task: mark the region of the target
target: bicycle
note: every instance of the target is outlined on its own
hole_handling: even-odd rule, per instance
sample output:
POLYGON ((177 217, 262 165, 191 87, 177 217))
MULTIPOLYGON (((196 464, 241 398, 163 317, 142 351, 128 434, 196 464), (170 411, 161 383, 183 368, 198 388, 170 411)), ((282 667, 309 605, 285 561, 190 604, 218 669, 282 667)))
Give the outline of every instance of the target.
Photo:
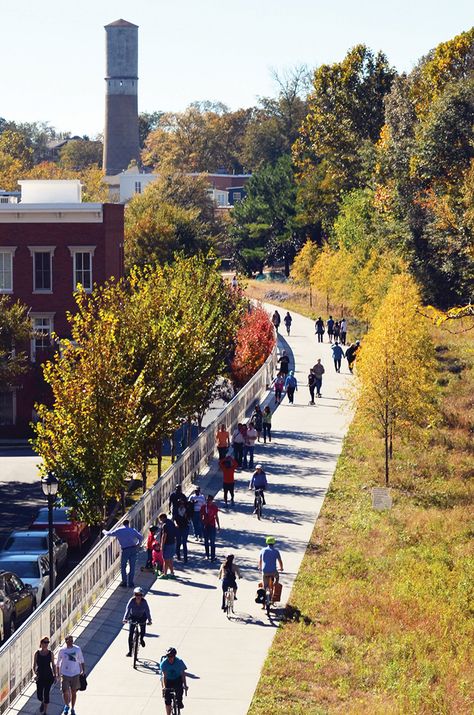
MULTIPOLYGON (((180 715, 180 709, 178 703, 176 691, 174 688, 163 688, 163 698, 168 692, 170 698, 171 715, 180 715)), ((187 695, 187 687, 183 689, 187 695)))
POLYGON ((263 504, 263 490, 259 489, 255 490, 255 513, 257 516, 258 520, 260 520, 262 516, 263 504))
POLYGON ((232 613, 234 613, 234 607, 235 593, 233 588, 229 587, 226 591, 224 595, 224 603, 226 615, 230 619, 232 613))
POLYGON ((133 669, 136 669, 136 664, 138 659, 138 655, 140 640, 140 625, 139 621, 129 620, 129 624, 133 627, 132 654, 132 665, 133 669))

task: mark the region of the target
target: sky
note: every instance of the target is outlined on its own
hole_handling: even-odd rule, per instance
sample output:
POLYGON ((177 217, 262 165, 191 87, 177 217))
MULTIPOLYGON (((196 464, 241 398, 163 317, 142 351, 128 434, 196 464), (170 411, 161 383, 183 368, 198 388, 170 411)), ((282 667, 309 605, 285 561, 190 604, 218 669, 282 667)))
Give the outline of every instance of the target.
POLYGON ((223 101, 230 109, 253 106, 260 96, 276 95, 271 70, 281 71, 302 64, 312 67, 341 60, 350 47, 362 42, 374 50, 383 50, 391 63, 400 71, 410 71, 419 58, 440 42, 450 39, 474 25, 474 6, 471 0, 232 0, 141 0, 135 3, 123 0, 20 0, 14 3, 3 0, 0 15, 0 54, 1 60, 0 117, 17 121, 45 121, 59 130, 92 137, 104 130, 105 25, 121 17, 139 26, 139 111, 181 111, 195 100, 223 101))

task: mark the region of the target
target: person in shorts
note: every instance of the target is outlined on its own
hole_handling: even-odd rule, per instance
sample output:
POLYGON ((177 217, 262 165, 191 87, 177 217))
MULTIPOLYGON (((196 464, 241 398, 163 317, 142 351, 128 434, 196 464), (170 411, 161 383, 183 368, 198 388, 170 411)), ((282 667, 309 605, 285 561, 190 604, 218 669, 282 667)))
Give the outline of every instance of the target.
POLYGON ((80 674, 84 674, 84 659, 81 648, 74 644, 74 640, 72 635, 67 635, 65 639, 65 645, 59 650, 57 661, 57 676, 61 678, 61 687, 64 703, 63 714, 67 715, 70 711, 70 715, 75 715, 76 694, 80 687, 80 674))

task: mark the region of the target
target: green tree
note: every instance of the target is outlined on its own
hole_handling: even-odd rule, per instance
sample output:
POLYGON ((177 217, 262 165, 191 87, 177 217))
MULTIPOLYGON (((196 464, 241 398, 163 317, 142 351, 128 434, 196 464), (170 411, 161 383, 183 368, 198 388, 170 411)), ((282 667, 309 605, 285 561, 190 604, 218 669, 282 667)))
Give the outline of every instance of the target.
POLYGON ((14 386, 17 382, 17 378, 27 370, 27 354, 25 349, 29 340, 32 336, 32 329, 27 307, 18 302, 13 302, 9 296, 2 295, 0 299, 0 390, 4 391, 14 386))
POLYGON ((60 157, 59 161, 60 165, 68 169, 79 171, 93 165, 102 166, 102 158, 103 146, 101 141, 93 141, 80 139, 80 140, 69 141, 60 151, 60 157))

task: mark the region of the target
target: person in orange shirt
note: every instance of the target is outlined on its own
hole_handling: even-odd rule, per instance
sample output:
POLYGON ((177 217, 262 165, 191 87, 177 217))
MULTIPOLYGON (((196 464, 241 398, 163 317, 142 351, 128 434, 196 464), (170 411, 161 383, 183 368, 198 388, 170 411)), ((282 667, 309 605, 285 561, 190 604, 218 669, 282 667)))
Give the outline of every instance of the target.
POLYGON ((223 475, 223 488, 224 500, 226 507, 228 504, 228 496, 230 493, 231 505, 234 506, 234 493, 235 471, 238 466, 238 462, 230 455, 228 455, 219 461, 219 465, 223 475))
POLYGON ((217 433, 216 434, 216 441, 219 455, 219 459, 223 459, 226 455, 230 444, 229 439, 229 434, 226 428, 225 424, 221 424, 217 433))

